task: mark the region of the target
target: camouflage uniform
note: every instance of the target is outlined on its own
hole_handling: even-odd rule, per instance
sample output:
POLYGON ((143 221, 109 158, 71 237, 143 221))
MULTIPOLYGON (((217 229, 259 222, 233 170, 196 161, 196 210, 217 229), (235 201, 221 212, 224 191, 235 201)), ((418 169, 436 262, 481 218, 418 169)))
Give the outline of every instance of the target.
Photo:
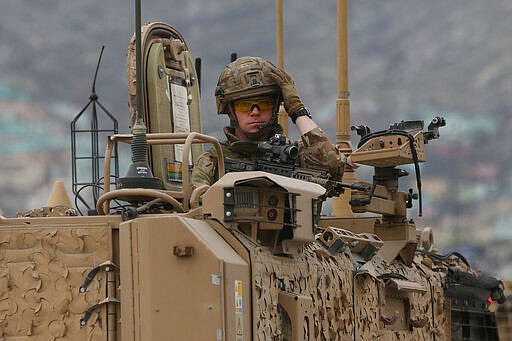
MULTIPOLYGON (((317 127, 301 136, 301 141, 298 142, 299 154, 299 167, 307 168, 324 169, 328 170, 332 178, 341 182, 344 168, 345 158, 334 145, 332 145, 321 128, 317 127)), ((227 140, 221 144, 224 156, 233 159, 248 161, 253 161, 257 159, 257 146, 258 142, 239 140, 234 134, 233 128, 225 127, 224 130, 227 140)), ((197 187, 204 184, 211 185, 216 179, 216 154, 213 148, 201 155, 194 166, 191 179, 194 186, 197 187)))
MULTIPOLYGON (((294 124, 298 117, 306 115, 311 117, 298 95, 292 78, 283 70, 276 67, 270 62, 257 57, 246 56, 239 58, 227 65, 219 77, 215 93, 218 114, 224 114, 229 115, 231 126, 224 129, 227 140, 221 144, 224 156, 232 159, 244 161, 253 161, 258 158, 257 145, 259 141, 267 140, 275 134, 282 132, 282 127, 277 123, 279 104, 282 100, 285 109, 294 124), (260 128, 258 132, 243 131, 238 122, 234 109, 229 110, 231 104, 241 99, 254 98, 268 96, 275 100, 272 119, 260 128), (239 128, 248 139, 244 140, 239 140, 234 133, 239 128)), ((334 145, 332 145, 322 130, 313 123, 315 128, 302 125, 302 132, 312 129, 301 136, 301 140, 297 144, 299 151, 298 162, 300 167, 327 170, 333 180, 341 181, 345 162, 345 158, 334 145)), ((209 185, 216 181, 217 174, 216 169, 216 153, 213 148, 200 156, 195 165, 192 173, 191 180, 194 186, 209 185)))

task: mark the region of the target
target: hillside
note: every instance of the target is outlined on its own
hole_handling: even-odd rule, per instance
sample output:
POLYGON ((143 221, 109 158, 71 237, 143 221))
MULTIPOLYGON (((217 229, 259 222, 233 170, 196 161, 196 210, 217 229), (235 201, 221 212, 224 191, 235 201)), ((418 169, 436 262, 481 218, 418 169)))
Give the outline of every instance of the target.
MULTIPOLYGON (((512 160, 508 146, 512 144, 512 125, 508 122, 512 105, 512 26, 509 19, 512 14, 512 4, 506 0, 489 2, 470 0, 416 2, 395 0, 386 1, 356 0, 349 4, 349 76, 352 120, 354 124, 367 124, 376 130, 387 128, 393 122, 410 119, 430 120, 435 114, 445 116, 448 123, 441 131, 441 139, 428 145, 429 163, 422 167, 425 217, 416 219, 420 226, 434 226, 440 246, 484 245, 512 238, 509 228, 512 160)), ((97 60, 102 44, 105 48, 96 89, 103 103, 120 121, 121 132, 129 131, 124 57, 133 29, 133 3, 117 0, 103 2, 50 0, 3 2, 0 17, 0 116, 0 155, 5 161, 0 167, 0 206, 6 215, 43 205, 52 182, 60 177, 70 184, 70 155, 69 122, 88 101, 97 60)), ((215 116, 213 90, 219 73, 233 50, 240 55, 259 55, 275 61, 274 1, 243 2, 232 0, 209 2, 195 0, 143 1, 143 21, 162 21, 170 23, 183 33, 193 54, 203 59, 202 104, 204 117, 215 116)), ((302 98, 331 138, 335 137, 336 61, 336 2, 285 1, 285 66, 295 79, 302 98)), ((205 132, 220 138, 223 121, 205 120, 205 132)), ((493 265, 497 270, 512 276, 512 269, 493 265)))

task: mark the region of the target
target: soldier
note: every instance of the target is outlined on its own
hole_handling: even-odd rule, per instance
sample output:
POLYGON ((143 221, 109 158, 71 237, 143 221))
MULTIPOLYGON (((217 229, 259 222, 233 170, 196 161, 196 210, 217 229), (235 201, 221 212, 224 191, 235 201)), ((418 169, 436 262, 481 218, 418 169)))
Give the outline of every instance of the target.
MULTIPOLYGON (((226 114, 230 119, 230 126, 223 129, 227 140, 221 144, 225 157, 246 161, 253 161, 258 158, 257 145, 259 141, 265 141, 276 134, 282 133, 282 128, 278 123, 278 114, 280 103, 284 101, 284 108, 302 136, 298 144, 299 152, 299 167, 325 169, 330 173, 332 179, 341 181, 344 168, 345 158, 312 119, 309 112, 302 102, 298 95, 292 78, 283 70, 275 66, 270 62, 258 57, 242 57, 227 65, 220 75, 215 93, 218 114, 226 114)), ((215 168, 217 156, 213 147, 198 158, 192 173, 192 182, 195 187, 206 184, 211 185, 216 179, 215 168)))

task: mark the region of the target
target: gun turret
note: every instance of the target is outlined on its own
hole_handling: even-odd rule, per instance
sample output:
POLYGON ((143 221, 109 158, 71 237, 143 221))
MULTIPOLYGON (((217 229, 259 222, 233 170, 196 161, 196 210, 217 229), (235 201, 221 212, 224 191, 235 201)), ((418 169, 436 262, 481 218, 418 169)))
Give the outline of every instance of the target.
MULTIPOLYGON (((380 213, 390 216, 405 216, 405 208, 412 208, 412 199, 419 198, 419 215, 422 216, 421 180, 419 162, 427 161, 424 146, 430 140, 439 138, 439 128, 447 124, 444 118, 436 116, 428 126, 427 131, 423 131, 425 123, 421 120, 411 121, 402 121, 398 123, 391 124, 389 129, 372 133, 369 127, 363 126, 353 126, 351 129, 356 131, 361 137, 358 148, 351 156, 351 162, 358 163, 375 167, 375 174, 373 187, 378 186, 385 188, 384 192, 390 195, 398 190, 398 178, 409 173, 394 167, 406 164, 414 164, 415 170, 418 194, 413 194, 412 190, 400 197, 399 204, 395 198, 389 210, 378 209, 376 213, 380 213)), ((365 209, 355 208, 359 212, 366 210, 373 211, 377 209, 365 205, 371 201, 374 191, 372 191, 362 199, 358 193, 352 201, 353 208, 364 203, 365 209)))

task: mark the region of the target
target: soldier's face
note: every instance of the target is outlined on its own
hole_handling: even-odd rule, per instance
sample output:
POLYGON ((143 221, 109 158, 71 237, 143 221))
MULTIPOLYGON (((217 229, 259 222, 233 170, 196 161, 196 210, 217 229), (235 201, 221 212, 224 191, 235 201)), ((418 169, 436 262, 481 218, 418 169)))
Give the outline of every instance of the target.
POLYGON ((257 133, 260 129, 259 127, 268 123, 272 118, 273 111, 272 100, 271 98, 269 106, 266 98, 257 98, 255 99, 239 101, 240 103, 235 102, 233 106, 238 123, 240 129, 236 128, 235 131, 238 138, 245 140, 250 140, 243 134, 243 130, 250 133, 257 133), (241 103, 244 102, 252 102, 252 106, 250 103, 241 103))

